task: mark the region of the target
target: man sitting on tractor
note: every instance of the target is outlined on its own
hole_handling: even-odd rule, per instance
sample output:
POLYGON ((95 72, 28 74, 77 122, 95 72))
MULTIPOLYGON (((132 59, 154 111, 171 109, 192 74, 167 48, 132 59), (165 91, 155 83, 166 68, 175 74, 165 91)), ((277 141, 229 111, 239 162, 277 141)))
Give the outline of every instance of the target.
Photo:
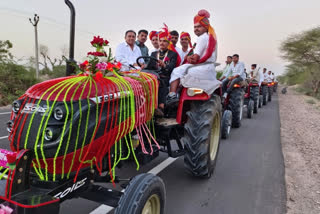
POLYGON ((216 36, 214 30, 210 24, 209 19, 210 15, 208 11, 204 10, 200 10, 194 18, 194 32, 198 37, 196 46, 194 50, 194 54, 187 57, 187 63, 180 66, 174 69, 171 75, 170 82, 170 92, 167 98, 167 104, 173 103, 178 101, 177 94, 177 90, 181 79, 181 84, 185 87, 193 87, 202 89, 208 94, 212 94, 217 87, 219 87, 220 83, 216 78, 215 63, 217 56, 217 43, 216 36))
POLYGON ((252 74, 251 79, 252 82, 259 83, 259 87, 261 83, 261 76, 260 69, 257 69, 257 64, 252 64, 251 67, 252 70, 251 73, 252 74))
POLYGON ((158 34, 159 38, 159 51, 156 51, 151 54, 151 57, 158 59, 158 63, 155 62, 157 61, 151 60, 148 66, 148 69, 153 70, 159 70, 160 72, 160 82, 158 96, 158 109, 156 109, 155 114, 158 116, 164 116, 163 112, 165 105, 166 97, 169 92, 168 88, 169 86, 169 81, 171 74, 173 70, 176 66, 178 56, 176 52, 169 50, 168 49, 169 44, 169 40, 168 36, 166 32, 161 32, 158 34))
POLYGON ((268 84, 269 83, 273 82, 273 76, 271 71, 268 71, 267 80, 268 84))
MULTIPOLYGON (((121 71, 131 70, 129 69, 131 68, 139 68, 137 64, 136 63, 136 59, 142 55, 140 48, 136 45, 135 40, 136 42, 136 35, 135 31, 131 30, 128 30, 125 34, 125 42, 122 43, 117 46, 116 51, 115 57, 116 61, 121 62, 122 66, 121 71)), ((144 63, 141 68, 142 70, 144 67, 144 63)), ((142 58, 140 63, 142 63, 143 62, 142 58)))
POLYGON ((267 68, 264 68, 263 71, 263 81, 266 82, 267 82, 268 75, 267 70, 267 68))
POLYGON ((181 60, 181 64, 183 64, 183 62, 187 59, 185 58, 189 55, 192 55, 192 47, 191 38, 190 34, 186 32, 182 32, 180 35, 180 43, 182 47, 182 53, 181 60))
POLYGON ((242 82, 244 79, 244 70, 245 68, 244 64, 245 63, 239 62, 239 56, 238 54, 234 54, 233 57, 233 63, 231 63, 231 67, 229 71, 231 73, 227 80, 223 81, 222 88, 224 93, 223 97, 226 98, 227 98, 228 94, 233 90, 234 83, 235 84, 242 82), (228 88, 228 84, 230 83, 230 85, 228 88), (231 80, 231 84, 230 82, 231 80))
POLYGON ((149 35, 149 38, 154 48, 149 51, 150 55, 154 52, 159 50, 159 40, 158 36, 159 32, 155 31, 151 31, 149 35))
POLYGON ((223 72, 221 78, 218 80, 222 81, 225 81, 230 75, 230 71, 229 71, 231 67, 232 60, 232 56, 227 56, 226 65, 224 69, 223 68, 223 72))

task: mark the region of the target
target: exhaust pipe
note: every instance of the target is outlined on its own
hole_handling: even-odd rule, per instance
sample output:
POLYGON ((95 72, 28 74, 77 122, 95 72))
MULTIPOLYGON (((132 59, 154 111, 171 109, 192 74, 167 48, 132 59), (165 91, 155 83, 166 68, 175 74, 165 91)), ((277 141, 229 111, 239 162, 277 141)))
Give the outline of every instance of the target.
POLYGON ((76 62, 74 59, 74 49, 75 31, 75 15, 76 15, 74 6, 73 5, 70 1, 71 0, 65 0, 65 4, 69 7, 71 15, 70 20, 70 36, 69 53, 69 58, 67 61, 66 76, 70 76, 71 74, 75 73, 75 66, 73 66, 76 62))

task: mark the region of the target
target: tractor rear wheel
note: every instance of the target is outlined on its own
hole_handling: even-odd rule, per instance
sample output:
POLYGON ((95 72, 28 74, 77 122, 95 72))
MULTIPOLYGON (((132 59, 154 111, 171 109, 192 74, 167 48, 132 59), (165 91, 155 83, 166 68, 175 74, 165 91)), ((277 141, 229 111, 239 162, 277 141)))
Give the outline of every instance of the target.
POLYGON ((119 201, 118 206, 115 210, 115 214, 122 214, 126 213, 135 214, 164 214, 166 194, 164 183, 161 178, 155 175, 147 173, 136 175, 129 183, 119 201))
POLYGON ((268 101, 272 101, 272 94, 273 88, 272 87, 268 87, 268 101))
POLYGON ((234 88, 230 95, 229 104, 229 108, 232 112, 232 125, 233 127, 238 128, 241 126, 241 122, 243 114, 244 96, 244 91, 240 88, 234 88))
POLYGON ((262 108, 263 104, 263 96, 261 95, 259 95, 259 106, 257 107, 262 108))
POLYGON ((250 95, 250 99, 254 101, 253 113, 258 113, 259 103, 259 87, 252 87, 251 91, 250 89, 251 94, 250 95))
POLYGON ((268 93, 268 87, 266 86, 262 86, 263 101, 263 105, 267 105, 268 93))
POLYGON ((185 131, 182 140, 185 149, 184 162, 185 168, 193 175, 199 177, 205 177, 209 178, 213 173, 215 166, 219 149, 221 128, 221 113, 222 109, 220 97, 216 95, 212 95, 210 99, 206 101, 193 101, 191 104, 191 109, 187 113, 188 118, 187 122, 184 127, 185 131))

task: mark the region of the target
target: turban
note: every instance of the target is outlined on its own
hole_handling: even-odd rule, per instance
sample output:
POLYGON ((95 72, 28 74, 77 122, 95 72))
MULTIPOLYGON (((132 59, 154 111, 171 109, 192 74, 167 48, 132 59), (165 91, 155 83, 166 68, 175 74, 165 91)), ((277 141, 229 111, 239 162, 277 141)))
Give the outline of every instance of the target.
POLYGON ((170 37, 168 32, 164 31, 160 31, 158 34, 159 39, 164 38, 168 43, 170 40, 170 38, 168 37, 170 37))
POLYGON ((182 32, 180 35, 180 39, 186 37, 188 39, 190 48, 192 48, 191 39, 191 38, 190 34, 186 32, 182 32))
POLYGON ((159 32, 155 31, 151 31, 149 35, 149 39, 152 40, 153 37, 157 36, 159 32))
POLYGON ((210 13, 207 11, 203 9, 204 10, 200 10, 196 16, 194 18, 194 24, 200 23, 201 25, 207 29, 209 29, 210 24, 209 20, 210 16, 210 13))

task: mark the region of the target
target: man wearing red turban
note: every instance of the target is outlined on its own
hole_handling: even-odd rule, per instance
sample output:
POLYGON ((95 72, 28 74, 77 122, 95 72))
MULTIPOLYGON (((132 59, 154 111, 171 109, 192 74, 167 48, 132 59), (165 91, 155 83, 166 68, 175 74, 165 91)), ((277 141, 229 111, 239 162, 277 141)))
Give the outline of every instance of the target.
POLYGON ((182 55, 181 57, 184 64, 186 61, 186 56, 188 55, 192 55, 193 50, 192 47, 191 38, 190 34, 186 32, 182 32, 180 35, 180 43, 182 47, 182 55))
POLYGON ((216 79, 215 63, 217 56, 217 42, 216 35, 209 21, 210 15, 208 11, 204 10, 200 10, 194 18, 194 32, 198 38, 194 49, 194 53, 186 59, 187 63, 180 66, 174 69, 171 75, 170 82, 170 92, 167 98, 167 104, 169 104, 178 101, 176 93, 178 87, 180 83, 186 88, 191 88, 191 87, 203 89, 207 94, 211 95, 219 86, 221 82, 216 79))
POLYGON ((159 50, 152 53, 151 52, 151 57, 152 57, 158 60, 157 61, 153 60, 150 61, 148 65, 147 69, 161 71, 160 75, 160 82, 158 96, 158 107, 155 112, 156 117, 157 116, 164 116, 164 110, 166 99, 167 94, 168 96, 169 90, 168 91, 170 77, 173 70, 176 66, 178 57, 178 54, 172 50, 168 50, 171 42, 169 40, 169 36, 167 32, 159 32, 158 36, 159 38, 159 50))
POLYGON ((150 52, 150 56, 151 54, 151 53, 159 50, 159 41, 158 36, 159 32, 155 31, 151 31, 149 35, 149 38, 154 48, 154 50, 153 48, 150 52))

